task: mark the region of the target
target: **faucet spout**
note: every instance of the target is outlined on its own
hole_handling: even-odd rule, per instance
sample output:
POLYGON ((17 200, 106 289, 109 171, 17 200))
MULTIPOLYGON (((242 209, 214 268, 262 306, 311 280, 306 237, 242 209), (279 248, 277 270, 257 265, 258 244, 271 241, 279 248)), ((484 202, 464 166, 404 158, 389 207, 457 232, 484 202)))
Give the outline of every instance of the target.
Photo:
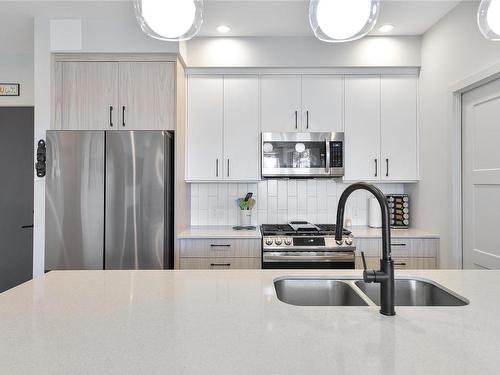
POLYGON ((375 186, 364 182, 360 182, 348 186, 341 195, 338 205, 337 214, 337 222, 335 236, 335 240, 341 240, 343 228, 345 205, 348 198, 355 190, 366 190, 370 192, 375 196, 381 208, 382 220, 382 258, 380 261, 380 270, 367 270, 363 252, 362 252, 364 268, 363 277, 365 282, 370 283, 381 283, 381 314, 391 316, 395 315, 394 304, 394 264, 391 253, 391 237, 389 221, 389 209, 385 195, 375 186))

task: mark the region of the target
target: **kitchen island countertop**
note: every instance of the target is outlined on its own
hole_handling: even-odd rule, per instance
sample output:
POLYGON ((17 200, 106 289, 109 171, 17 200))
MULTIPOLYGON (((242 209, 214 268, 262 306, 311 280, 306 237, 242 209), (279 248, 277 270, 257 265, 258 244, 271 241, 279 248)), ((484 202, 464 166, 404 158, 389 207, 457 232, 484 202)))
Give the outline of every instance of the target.
POLYGON ((0 294, 0 374, 326 374, 498 374, 500 366, 500 271, 397 271, 397 276, 411 275, 433 280, 468 299, 471 304, 461 307, 396 307, 396 317, 380 316, 377 306, 359 307, 306 307, 287 305, 276 298, 273 279, 284 276, 362 276, 359 270, 232 270, 228 271, 55 271, 0 294))

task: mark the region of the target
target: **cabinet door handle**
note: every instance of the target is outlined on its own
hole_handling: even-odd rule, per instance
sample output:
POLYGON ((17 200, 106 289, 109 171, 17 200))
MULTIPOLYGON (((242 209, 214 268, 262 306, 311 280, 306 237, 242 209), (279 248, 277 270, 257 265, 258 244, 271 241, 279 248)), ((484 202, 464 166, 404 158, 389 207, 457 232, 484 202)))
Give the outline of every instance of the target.
POLYGON ((122 106, 122 126, 124 127, 126 126, 125 119, 125 113, 126 107, 124 106, 122 106))
POLYGON ((404 243, 394 243, 392 244, 391 245, 391 246, 402 247, 406 246, 406 244, 404 243))
POLYGON ((376 159, 374 159, 375 165, 375 172, 374 176, 377 177, 378 175, 378 160, 376 159))
POLYGON ((400 262, 398 263, 394 263, 395 266, 403 266, 403 267, 407 265, 405 262, 400 262))
POLYGON ((390 159, 386 158, 386 177, 390 176, 389 175, 389 160, 390 159))
POLYGON ((231 247, 231 244, 212 244, 209 246, 214 247, 231 247))
POLYGON ((219 177, 219 160, 217 157, 216 162, 216 177, 219 177))
POLYGON ((330 154, 330 144, 328 140, 329 139, 325 139, 325 150, 326 148, 325 157, 326 158, 325 165, 325 171, 328 175, 330 172, 331 157, 330 154))
POLYGON ((110 106, 109 109, 109 117, 110 127, 113 127, 113 106, 110 106))
POLYGON ((211 263, 210 266, 213 267, 229 267, 232 265, 229 263, 211 263))
POLYGON ((227 163, 227 177, 231 176, 230 175, 230 161, 228 158, 227 163))
POLYGON ((309 129, 309 112, 307 109, 306 114, 306 129, 309 129))
POLYGON ((295 128, 298 129, 298 112, 296 109, 295 114, 295 128))

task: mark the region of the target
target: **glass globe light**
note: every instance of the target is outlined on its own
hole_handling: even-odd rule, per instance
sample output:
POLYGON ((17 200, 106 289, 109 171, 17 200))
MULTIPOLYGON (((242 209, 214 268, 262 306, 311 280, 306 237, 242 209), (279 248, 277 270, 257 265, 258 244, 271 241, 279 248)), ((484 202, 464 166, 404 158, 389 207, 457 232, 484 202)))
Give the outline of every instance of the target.
POLYGON ((327 42, 344 42, 356 40, 361 38, 370 32, 374 27, 378 17, 380 5, 380 0, 311 0, 309 8, 309 19, 311 27, 316 37, 321 40, 327 42))
POLYGON ((187 40, 195 36, 198 32, 203 21, 203 0, 134 0, 134 8, 137 20, 142 30, 148 35, 159 40, 170 41, 178 41, 187 40))
POLYGON ((482 0, 479 7, 477 15, 477 19, 479 28, 484 37, 489 40, 496 41, 500 40, 500 0, 482 0))

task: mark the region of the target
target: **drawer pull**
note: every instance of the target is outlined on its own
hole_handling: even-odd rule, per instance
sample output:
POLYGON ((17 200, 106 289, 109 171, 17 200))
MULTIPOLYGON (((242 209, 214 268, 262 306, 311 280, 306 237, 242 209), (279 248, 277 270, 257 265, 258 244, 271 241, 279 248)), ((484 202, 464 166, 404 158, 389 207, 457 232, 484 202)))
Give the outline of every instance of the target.
POLYGON ((394 243, 392 244, 390 245, 392 246, 399 247, 403 247, 407 245, 404 243, 394 243))
POLYGON ((211 263, 210 266, 213 267, 229 267, 232 265, 229 263, 211 263))
POLYGON ((231 247, 231 244, 212 244, 209 246, 214 247, 231 247))
POLYGON ((399 262, 401 263, 394 263, 395 266, 404 266, 408 265, 404 262, 399 262))

